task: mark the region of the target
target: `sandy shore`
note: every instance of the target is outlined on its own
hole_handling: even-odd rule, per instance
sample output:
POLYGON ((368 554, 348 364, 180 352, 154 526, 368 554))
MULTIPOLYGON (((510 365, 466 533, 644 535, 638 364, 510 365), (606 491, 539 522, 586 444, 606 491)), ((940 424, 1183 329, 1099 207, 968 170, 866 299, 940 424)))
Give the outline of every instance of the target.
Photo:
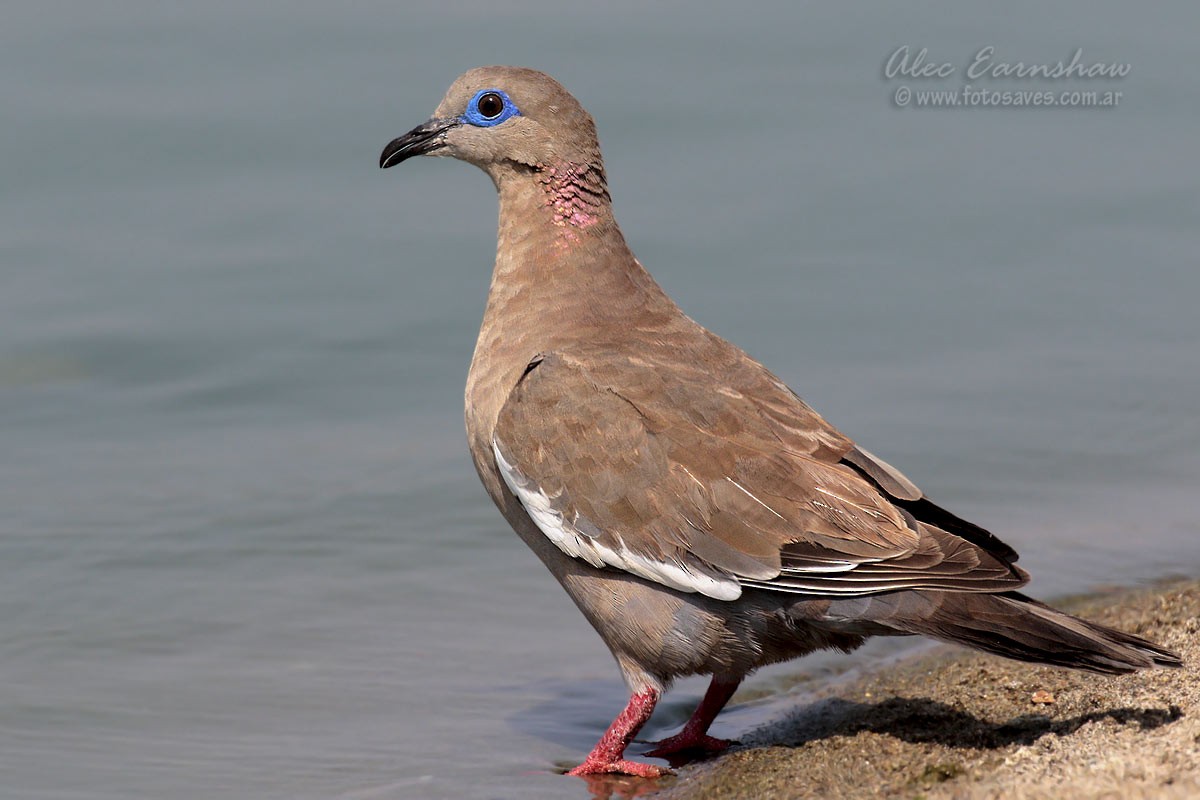
POLYGON ((1172 582, 1159 587, 1057 604, 1082 615, 1147 637, 1182 653, 1186 664, 1183 670, 1154 670, 1123 677, 1108 677, 1022 664, 954 648, 942 648, 893 665, 880 673, 845 681, 819 692, 818 699, 782 720, 746 734, 740 746, 711 761, 687 766, 655 787, 631 782, 592 787, 601 796, 688 800, 881 797, 920 798, 1197 798, 1200 790, 1200 582, 1172 582))

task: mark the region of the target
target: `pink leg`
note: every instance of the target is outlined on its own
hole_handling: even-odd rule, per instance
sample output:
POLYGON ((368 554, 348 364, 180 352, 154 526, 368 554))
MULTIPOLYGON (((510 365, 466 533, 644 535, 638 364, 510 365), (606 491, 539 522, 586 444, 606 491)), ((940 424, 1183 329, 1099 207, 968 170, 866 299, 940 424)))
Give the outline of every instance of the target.
POLYGON ((623 759, 625 749, 640 729, 650 718, 660 695, 656 689, 647 688, 633 694, 625 709, 619 714, 581 765, 569 771, 568 774, 578 776, 602 773, 622 773, 647 778, 656 778, 670 771, 665 768, 623 759))
POLYGON ((715 752, 728 748, 733 742, 706 735, 707 730, 733 694, 740 683, 740 679, 725 681, 714 677, 703 699, 680 733, 655 743, 657 747, 646 754, 655 757, 662 757, 688 750, 715 752))

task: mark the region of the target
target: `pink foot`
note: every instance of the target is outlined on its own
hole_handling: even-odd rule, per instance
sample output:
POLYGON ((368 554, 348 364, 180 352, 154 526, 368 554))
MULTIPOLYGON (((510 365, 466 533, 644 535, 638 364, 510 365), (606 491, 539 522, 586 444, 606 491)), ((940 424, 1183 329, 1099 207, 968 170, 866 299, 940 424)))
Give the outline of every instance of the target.
POLYGON ((566 774, 574 776, 580 776, 609 773, 625 774, 643 778, 657 778, 671 772, 669 768, 622 759, 612 760, 607 762, 589 757, 583 764, 571 770, 566 774))
POLYGON ((671 772, 668 768, 626 760, 623 755, 631 740, 651 716, 660 694, 659 689, 647 687, 633 693, 627 706, 617 717, 582 764, 566 773, 573 776, 584 776, 611 773, 624 774, 645 778, 656 778, 671 772))
POLYGON ((734 742, 730 740, 721 739, 703 734, 698 735, 690 734, 686 730, 680 733, 657 742, 651 743, 657 746, 646 753, 647 756, 660 758, 688 751, 708 753, 714 753, 722 751, 730 747, 734 742))
MULTIPOLYGON (((722 751, 731 746, 734 742, 709 736, 706 733, 715 718, 731 697, 739 684, 741 678, 723 679, 714 676, 704 697, 692 716, 678 734, 653 743, 657 746, 646 754, 652 757, 667 757, 682 753, 695 754, 708 754, 722 751)), ((669 759, 674 767, 688 759, 669 759)))

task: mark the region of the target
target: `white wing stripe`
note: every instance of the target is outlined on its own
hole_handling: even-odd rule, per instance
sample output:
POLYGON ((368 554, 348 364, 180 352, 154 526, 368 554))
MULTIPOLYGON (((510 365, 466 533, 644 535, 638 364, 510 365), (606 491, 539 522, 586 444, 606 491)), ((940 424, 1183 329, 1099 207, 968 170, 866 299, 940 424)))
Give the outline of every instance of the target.
POLYGON ((566 522, 562 514, 553 508, 549 497, 504 458, 497 441, 493 440, 493 452, 501 475, 505 483, 522 504, 533 521, 548 539, 569 556, 581 559, 597 567, 610 566, 683 592, 700 593, 718 600, 734 600, 741 596, 741 584, 731 576, 691 570, 680 563, 654 560, 632 552, 623 546, 613 549, 580 532, 566 522))

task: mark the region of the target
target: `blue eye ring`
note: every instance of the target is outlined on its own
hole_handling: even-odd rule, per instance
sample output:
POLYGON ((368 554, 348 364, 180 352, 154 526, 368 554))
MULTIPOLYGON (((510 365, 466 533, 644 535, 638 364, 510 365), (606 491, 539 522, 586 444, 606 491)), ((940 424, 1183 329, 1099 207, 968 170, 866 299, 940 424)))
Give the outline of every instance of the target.
POLYGON ((504 91, 497 89, 486 89, 477 92, 469 103, 466 111, 460 118, 462 122, 481 127, 489 127, 498 125, 514 116, 521 115, 516 106, 504 91), (499 109, 495 107, 499 102, 499 109))

